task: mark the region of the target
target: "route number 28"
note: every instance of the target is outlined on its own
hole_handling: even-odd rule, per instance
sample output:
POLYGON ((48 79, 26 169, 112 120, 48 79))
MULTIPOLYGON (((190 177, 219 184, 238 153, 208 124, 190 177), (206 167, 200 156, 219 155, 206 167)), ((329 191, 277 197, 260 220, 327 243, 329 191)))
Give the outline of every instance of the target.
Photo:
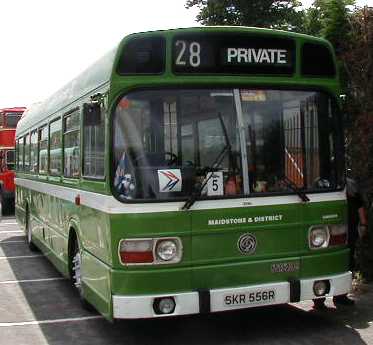
POLYGON ((201 58, 200 56, 201 52, 201 48, 200 43, 196 42, 188 42, 181 40, 174 42, 178 52, 175 64, 179 66, 185 66, 188 64, 193 67, 199 67, 201 62, 201 58))

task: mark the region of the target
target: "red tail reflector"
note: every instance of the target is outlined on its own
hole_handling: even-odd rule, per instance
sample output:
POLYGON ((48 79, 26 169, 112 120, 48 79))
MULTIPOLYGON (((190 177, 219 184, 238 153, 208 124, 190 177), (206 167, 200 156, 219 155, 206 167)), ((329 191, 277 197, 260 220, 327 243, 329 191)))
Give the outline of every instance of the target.
POLYGON ((124 264, 135 263, 151 263, 154 261, 153 252, 149 251, 150 252, 121 252, 120 254, 121 260, 124 264))
POLYGON ((119 245, 119 254, 122 264, 138 264, 153 263, 154 261, 153 249, 154 243, 153 239, 128 239, 126 240, 122 240, 119 245))
POLYGON ((347 244, 347 235, 345 232, 344 234, 332 235, 330 237, 329 245, 332 246, 339 245, 343 245, 347 244))
POLYGON ((347 225, 345 224, 333 224, 329 225, 330 235, 329 246, 337 246, 346 245, 348 237, 347 232, 347 225))

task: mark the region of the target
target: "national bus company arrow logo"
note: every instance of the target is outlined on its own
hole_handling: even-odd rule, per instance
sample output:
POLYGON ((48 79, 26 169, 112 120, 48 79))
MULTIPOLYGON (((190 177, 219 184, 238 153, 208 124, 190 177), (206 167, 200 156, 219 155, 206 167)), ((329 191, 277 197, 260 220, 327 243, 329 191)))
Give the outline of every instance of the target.
POLYGON ((180 192, 182 188, 182 180, 181 173, 180 169, 171 169, 167 170, 158 170, 159 186, 160 193, 161 192, 180 192))

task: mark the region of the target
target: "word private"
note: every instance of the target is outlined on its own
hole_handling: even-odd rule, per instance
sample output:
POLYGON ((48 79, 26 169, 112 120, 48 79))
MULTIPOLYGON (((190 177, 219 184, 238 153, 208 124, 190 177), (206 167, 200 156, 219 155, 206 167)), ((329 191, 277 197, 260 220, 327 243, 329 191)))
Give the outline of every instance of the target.
POLYGON ((280 49, 265 49, 243 48, 227 48, 227 63, 257 63, 261 64, 265 63, 270 64, 288 64, 287 55, 287 51, 280 49))

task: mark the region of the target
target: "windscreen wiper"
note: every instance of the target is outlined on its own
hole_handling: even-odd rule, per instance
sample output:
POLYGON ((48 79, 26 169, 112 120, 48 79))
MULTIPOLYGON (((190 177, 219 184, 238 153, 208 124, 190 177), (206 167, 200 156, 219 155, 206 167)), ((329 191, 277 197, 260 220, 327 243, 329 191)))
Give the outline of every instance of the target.
POLYGON ((217 170, 224 158, 228 151, 231 156, 231 145, 228 137, 227 130, 222 117, 220 113, 217 113, 222 126, 223 132, 225 138, 226 144, 222 150, 219 154, 215 159, 211 167, 204 167, 202 176, 204 180, 202 184, 194 191, 182 207, 181 210, 186 210, 190 208, 194 204, 196 200, 200 195, 202 191, 209 181, 213 175, 213 172, 217 170), (207 178, 207 173, 211 172, 209 176, 207 178))
POLYGON ((286 185, 289 188, 295 192, 300 198, 303 202, 309 202, 310 200, 304 191, 303 191, 291 180, 288 177, 284 176, 283 175, 282 180, 286 185))

